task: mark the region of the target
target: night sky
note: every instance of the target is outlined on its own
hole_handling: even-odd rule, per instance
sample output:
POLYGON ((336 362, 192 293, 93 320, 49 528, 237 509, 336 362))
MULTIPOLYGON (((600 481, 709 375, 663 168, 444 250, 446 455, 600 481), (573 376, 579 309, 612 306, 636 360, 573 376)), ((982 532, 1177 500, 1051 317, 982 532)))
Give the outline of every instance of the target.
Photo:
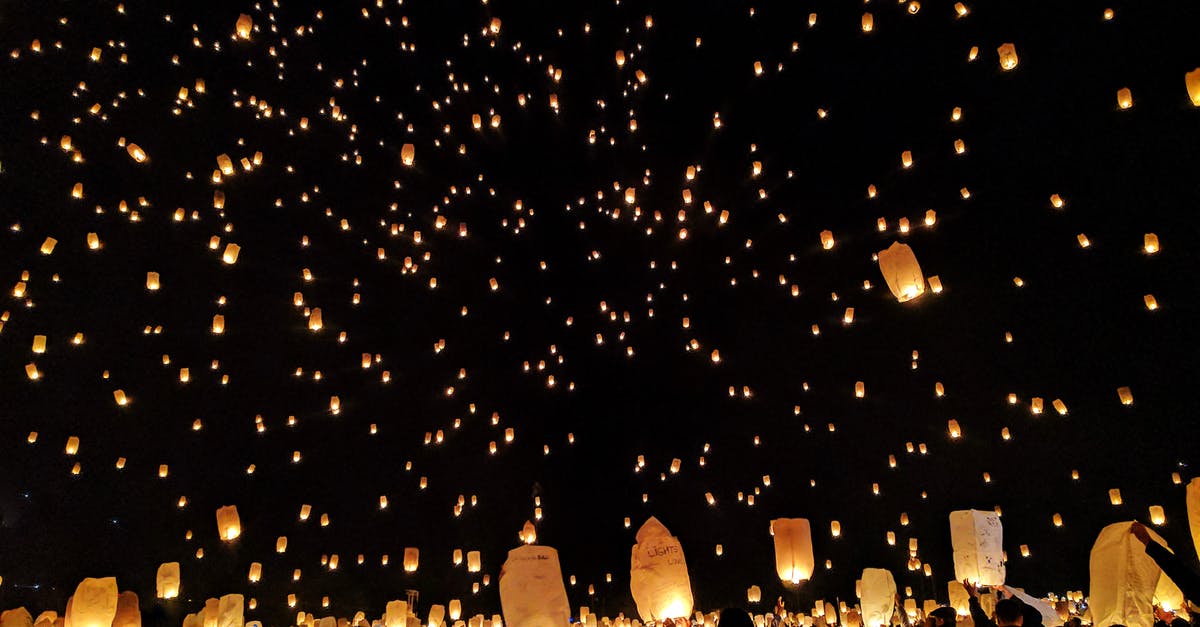
POLYGON ((0 536, 0 607, 60 611, 82 577, 112 576, 138 594, 148 623, 177 625, 209 597, 238 592, 258 601, 246 618, 286 626, 297 614, 376 617, 407 589, 420 590, 419 611, 460 598, 466 615, 500 613, 497 574, 540 498, 538 542, 558 549, 573 610, 632 615, 628 555, 638 526, 653 514, 683 542, 698 610, 745 603, 748 585, 804 609, 816 598, 850 600, 863 567, 888 568, 919 599, 944 599, 952 570, 948 516, 952 510, 1001 508, 1010 583, 1038 595, 1088 589, 1088 550, 1103 525, 1166 510, 1160 534, 1193 565, 1183 489, 1194 473, 1197 416, 1200 121, 1184 77, 1200 65, 1195 2, 969 1, 963 17, 948 0, 663 1, 437 0, 208 2, 0 1, 0 536), (818 572, 796 593, 776 577, 769 520, 810 518, 818 572), (900 240, 943 289, 898 303, 873 257, 900 240), (181 562, 181 598, 155 600, 155 569, 181 562), (243 532, 233 543, 219 541, 215 510, 236 504, 243 532), (482 551, 482 573, 451 563, 454 549, 482 551), (933 577, 906 568, 911 537, 933 577), (1005 72, 996 49, 1013 43, 1020 63, 1005 72), (403 572, 404 548, 420 548, 418 572, 403 572), (234 28, 241 13, 254 21, 247 39, 234 28), (246 581, 251 562, 264 564, 261 582, 246 581))

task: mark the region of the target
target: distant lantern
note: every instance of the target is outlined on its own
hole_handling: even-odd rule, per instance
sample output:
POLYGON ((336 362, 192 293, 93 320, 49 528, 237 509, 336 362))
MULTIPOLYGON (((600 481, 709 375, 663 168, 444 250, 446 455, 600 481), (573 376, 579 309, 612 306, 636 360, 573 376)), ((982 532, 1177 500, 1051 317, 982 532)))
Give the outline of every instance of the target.
POLYGON ((968 8, 961 2, 957 2, 954 6, 954 8, 958 17, 965 17, 968 13, 968 8))
POLYGON ((468 551, 466 556, 467 562, 468 572, 476 573, 481 571, 481 555, 480 551, 468 551))
POLYGON ((865 397, 865 383, 862 381, 857 381, 854 386, 854 396, 861 399, 865 397))
POLYGON ((1158 236, 1153 233, 1146 233, 1144 236, 1143 250, 1148 254, 1156 254, 1159 250, 1159 243, 1158 236))
POLYGON ((248 15, 244 14, 240 14, 237 19, 236 24, 236 32, 238 37, 242 39, 249 39, 250 37, 253 26, 253 19, 248 15))
POLYGON ((225 321, 224 316, 220 314, 213 315, 211 330, 214 335, 219 335, 224 333, 225 327, 225 321))
POLYGON ((403 165, 411 167, 413 165, 415 156, 415 149, 414 145, 410 143, 405 143, 401 149, 401 158, 403 165))
POLYGON ((1120 109, 1127 109, 1131 108, 1133 104, 1133 100, 1131 92, 1129 88, 1121 88, 1117 93, 1117 102, 1120 109))
POLYGON ((815 565, 812 547, 811 528, 808 520, 801 518, 781 519, 771 520, 771 530, 773 531, 777 574, 783 582, 795 585, 812 577, 815 565))
POLYGON ((1133 397, 1131 391, 1129 387, 1120 387, 1117 391, 1120 402, 1124 405, 1131 405, 1133 402, 1133 397))
POLYGON ((123 406, 128 404, 129 400, 128 398, 123 390, 118 389, 113 392, 114 400, 119 406, 123 406))
POLYGON ((240 252, 240 246, 233 243, 228 243, 225 248, 222 257, 223 262, 228 265, 232 265, 236 263, 240 252))
POLYGON ((410 573, 417 571, 419 563, 419 549, 414 547, 406 547, 404 550, 403 565, 404 570, 410 573))
POLYGON ((868 33, 873 31, 874 25, 874 21, 873 14, 867 12, 862 15, 861 22, 862 31, 868 33))
POLYGON ((890 290, 899 302, 905 302, 920 297, 925 291, 925 280, 915 256, 910 247, 899 242, 894 242, 889 248, 877 253, 878 265, 890 290))
POLYGON ((960 425, 956 419, 949 419, 948 422, 948 431, 949 435, 952 439, 956 439, 960 438, 962 434, 960 425))
POLYGON ((832 538, 837 538, 841 536, 841 526, 840 521, 834 520, 830 522, 830 530, 832 538))
POLYGON ((1151 523, 1157 526, 1163 525, 1166 521, 1163 507, 1159 505, 1151 505, 1149 508, 1149 516, 1151 523))
POLYGON ((156 291, 160 289, 160 278, 158 272, 147 272, 146 279, 146 289, 150 291, 156 291))
POLYGON ((901 163, 903 168, 907 169, 912 166, 913 162, 912 154, 910 150, 904 150, 901 155, 901 163))
POLYGON ((1001 68, 1005 71, 1010 71, 1017 67, 1019 60, 1014 44, 1010 43, 1003 43, 998 49, 999 60, 1001 68))
POLYGON ((1195 107, 1200 107, 1200 66, 1192 71, 1185 74, 1185 81, 1190 100, 1195 107))
POLYGON ((218 529, 221 540, 228 542, 237 538, 241 533, 241 525, 236 506, 232 505, 218 508, 216 512, 216 516, 218 529))
POLYGON ((822 247, 826 250, 832 249, 834 245, 834 237, 832 232, 828 230, 825 230, 820 232, 820 240, 822 247))
POLYGON ((1109 494, 1110 504, 1114 506, 1119 506, 1123 504, 1122 494, 1118 488, 1113 488, 1108 491, 1109 494))
POLYGON ((44 255, 50 255, 54 250, 57 244, 57 240, 52 237, 47 237, 42 244, 40 248, 40 252, 44 255))
POLYGON ((135 143, 129 143, 126 147, 129 155, 136 163, 142 163, 146 161, 148 157, 144 150, 135 143))
POLYGON ((223 153, 216 157, 219 170, 222 175, 229 176, 233 175, 235 172, 231 159, 227 154, 223 153))
POLYGON ((747 591, 747 602, 751 604, 757 604, 761 602, 762 594, 760 587, 756 585, 751 585, 747 591))
POLYGON ((170 599, 178 597, 180 589, 180 564, 177 562, 170 562, 161 564, 156 573, 156 596, 160 599, 170 599))

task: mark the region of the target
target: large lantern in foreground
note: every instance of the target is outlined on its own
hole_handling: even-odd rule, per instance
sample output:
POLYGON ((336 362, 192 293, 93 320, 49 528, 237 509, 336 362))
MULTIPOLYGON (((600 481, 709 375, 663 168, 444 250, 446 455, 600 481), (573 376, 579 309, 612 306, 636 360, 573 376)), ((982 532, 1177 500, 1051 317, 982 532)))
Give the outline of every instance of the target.
POLYGON ((168 562, 161 565, 158 570, 156 576, 156 597, 162 599, 169 599, 178 597, 180 589, 180 564, 177 562, 168 562))
POLYGON ((533 627, 566 627, 570 624, 571 611, 562 577, 557 551, 548 546, 526 545, 510 550, 499 577, 499 588, 505 624, 533 627))
POLYGON ((882 569, 868 568, 863 571, 861 579, 861 603, 863 623, 866 627, 880 627, 890 624, 896 600, 897 587, 892 574, 888 570, 882 569))
POLYGON ((75 627, 110 627, 116 615, 118 598, 117 582, 114 576, 104 578, 85 578, 77 587, 75 593, 69 602, 65 621, 75 627))
POLYGON ((960 581, 969 581, 981 586, 1000 586, 1005 582, 1006 570, 1003 561, 1003 531, 999 516, 994 512, 974 510, 953 511, 949 517, 955 569, 955 580, 960 581))
POLYGON ((668 618, 678 618, 690 616, 693 608, 693 598, 686 563, 680 542, 655 517, 651 517, 642 525, 636 536, 637 543, 633 546, 631 554, 630 589, 639 614, 644 622, 659 621, 668 618))
POLYGON ((894 242, 889 248, 877 253, 878 263, 881 272, 890 290, 899 302, 905 302, 919 297, 925 293, 925 280, 918 262, 910 247, 899 242, 894 242))
MULTIPOLYGON (((1118 624, 1130 627, 1150 627, 1154 624, 1153 599, 1162 571, 1152 558, 1146 554, 1144 547, 1130 533, 1132 522, 1122 522, 1108 525, 1102 529, 1091 551, 1090 558, 1090 588, 1089 603, 1094 625, 1104 626, 1118 624)), ((1152 540, 1165 545, 1157 534, 1147 528, 1152 540)))
POLYGON ((811 528, 808 519, 798 518, 774 519, 771 523, 774 539, 777 573, 781 580, 787 583, 798 584, 809 579, 814 571, 815 562, 812 545, 811 528))
POLYGON ((1186 489, 1186 503, 1190 533, 1197 555, 1200 555, 1200 477, 1192 478, 1186 489))

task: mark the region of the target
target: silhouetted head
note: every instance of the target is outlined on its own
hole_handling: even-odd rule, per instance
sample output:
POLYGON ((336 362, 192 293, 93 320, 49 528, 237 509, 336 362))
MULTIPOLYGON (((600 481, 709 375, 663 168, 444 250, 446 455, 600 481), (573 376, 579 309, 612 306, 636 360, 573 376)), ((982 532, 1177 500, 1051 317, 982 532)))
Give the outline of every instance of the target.
POLYGON ((725 608, 720 614, 718 620, 719 627, 754 627, 754 623, 750 616, 746 611, 736 608, 725 608))
POLYGON ((935 627, 955 627, 957 618, 957 613, 954 608, 947 606, 941 606, 929 613, 929 617, 935 627))
POLYGON ((994 619, 998 627, 1022 627, 1024 618, 1022 611, 1022 604, 1012 599, 1002 599, 996 603, 994 613, 994 619))

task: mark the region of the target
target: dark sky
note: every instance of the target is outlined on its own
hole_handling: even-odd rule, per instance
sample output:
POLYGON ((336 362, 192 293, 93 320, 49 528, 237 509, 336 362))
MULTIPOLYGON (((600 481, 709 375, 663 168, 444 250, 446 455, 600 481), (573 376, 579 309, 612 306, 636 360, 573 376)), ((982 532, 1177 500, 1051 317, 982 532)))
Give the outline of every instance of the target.
POLYGON ((0 608, 61 609, 82 577, 111 575, 139 595, 148 619, 176 624, 210 597, 239 591, 259 603, 247 616, 275 626, 295 620, 286 595, 317 616, 378 615, 407 588, 421 591, 421 610, 460 597, 466 615, 499 613, 498 570, 540 495, 539 542, 558 548, 573 609, 633 614, 627 565, 636 527, 654 514, 683 542, 699 609, 743 603, 748 585, 779 596, 768 525, 773 517, 809 517, 819 572, 791 599, 851 599, 862 567, 886 567, 919 598, 944 598, 952 572, 948 512, 1002 507, 1010 582, 1038 594, 1087 589, 1087 552, 1102 526, 1165 507, 1162 535, 1193 564, 1183 495, 1197 448, 1197 206, 1200 201, 1200 110, 1191 105, 1183 76, 1200 64, 1194 3, 972 2, 961 19, 948 1, 909 2, 527 1, 201 2, 0 2, 0 312, 0 608), (945 290, 901 304, 889 292, 872 255, 898 240, 911 246, 926 276, 938 276, 945 290), (154 600, 154 569, 166 561, 182 562, 182 599, 154 600), (236 543, 219 542, 214 511, 236 504, 244 531, 236 543), (482 574, 451 565, 453 549, 482 551, 482 574), (905 570, 910 536, 933 577, 905 570), (1002 72, 996 47, 1015 43, 1020 65, 1002 72), (400 565, 405 546, 421 549, 420 570, 406 575, 400 565), (212 183, 219 154, 232 156, 237 174, 212 183), (304 307, 320 307, 325 327, 309 331, 304 307), (249 41, 234 37, 240 13, 254 19, 249 41), (137 164, 120 141, 137 143, 150 158, 137 164), (242 247, 235 265, 221 262, 228 242, 242 247), (265 565, 262 582, 245 581, 254 561, 265 565), (1158 253, 1143 252, 1144 233, 1158 235, 1158 253), (238 161, 259 152, 262 164, 244 172, 238 161), (416 147, 413 167, 401 164, 404 143, 416 147), (1120 88, 1132 90, 1132 108, 1116 106, 1120 88), (146 272, 159 272, 161 289, 146 290, 146 272), (82 442, 74 458, 63 454, 68 436, 82 442), (30 352, 35 334, 48 338, 44 354, 30 352), (874 14, 874 32, 861 31, 862 11, 874 14), (818 234, 828 228, 837 244, 824 251, 818 234), (1109 489, 1120 488, 1125 505, 1111 507, 1109 489))

